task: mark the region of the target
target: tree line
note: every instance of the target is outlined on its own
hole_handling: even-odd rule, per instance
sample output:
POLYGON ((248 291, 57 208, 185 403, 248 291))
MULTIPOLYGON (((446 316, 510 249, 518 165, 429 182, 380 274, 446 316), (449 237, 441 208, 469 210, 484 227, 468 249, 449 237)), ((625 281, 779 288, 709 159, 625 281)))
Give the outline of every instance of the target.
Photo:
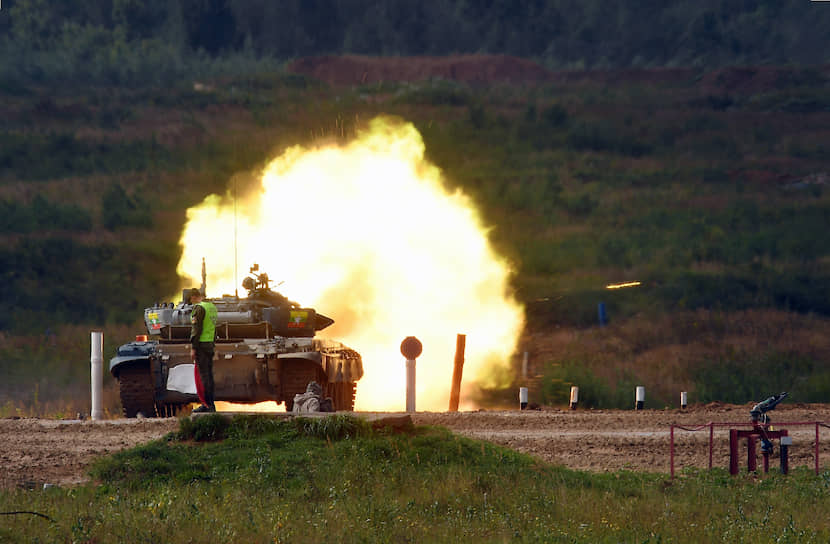
POLYGON ((830 61, 830 4, 797 0, 646 0, 619 2, 592 0, 434 0, 411 2, 392 0, 124 0, 5 0, 0 16, 1 76, 33 79, 68 79, 143 82, 175 77, 192 69, 238 69, 264 59, 280 61, 302 56, 333 54, 390 55, 507 54, 538 59, 553 68, 608 68, 664 66, 695 66, 710 67, 733 64, 818 64, 830 61), (235 61, 217 68, 215 61, 233 57, 235 61))

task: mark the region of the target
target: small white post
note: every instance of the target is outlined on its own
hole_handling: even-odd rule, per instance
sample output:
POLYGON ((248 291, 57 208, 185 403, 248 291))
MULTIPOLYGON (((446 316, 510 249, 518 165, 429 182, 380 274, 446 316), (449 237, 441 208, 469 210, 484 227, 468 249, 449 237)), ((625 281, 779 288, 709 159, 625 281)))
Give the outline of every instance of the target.
POLYGON ((520 407, 521 410, 526 410, 528 403, 528 387, 520 387, 519 393, 520 407))
POLYGON ((635 410, 642 410, 644 406, 645 396, 645 390, 644 386, 637 386, 635 392, 635 410))
POLYGON ((680 408, 684 410, 687 408, 687 392, 683 391, 680 394, 680 408))
POLYGON ((416 359, 406 359, 406 411, 413 414, 416 410, 416 359))
POLYGON ((572 386, 570 392, 570 409, 575 410, 577 406, 579 390, 578 386, 572 386))
POLYGON ((91 420, 99 420, 103 419, 102 399, 103 379, 103 331, 91 331, 91 420))
POLYGON ((526 350, 523 354, 522 369, 522 378, 524 381, 527 377, 528 365, 528 353, 526 350))

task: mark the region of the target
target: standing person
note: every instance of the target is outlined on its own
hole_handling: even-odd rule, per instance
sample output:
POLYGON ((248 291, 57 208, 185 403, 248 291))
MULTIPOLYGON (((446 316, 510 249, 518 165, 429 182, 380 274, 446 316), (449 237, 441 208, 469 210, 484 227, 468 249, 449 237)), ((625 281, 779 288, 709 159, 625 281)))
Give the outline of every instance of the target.
POLYGON ((198 369, 204 392, 204 404, 193 411, 195 412, 215 412, 214 397, 213 363, 217 310, 214 304, 205 300, 201 292, 194 287, 190 292, 189 301, 193 306, 191 313, 191 357, 198 369))

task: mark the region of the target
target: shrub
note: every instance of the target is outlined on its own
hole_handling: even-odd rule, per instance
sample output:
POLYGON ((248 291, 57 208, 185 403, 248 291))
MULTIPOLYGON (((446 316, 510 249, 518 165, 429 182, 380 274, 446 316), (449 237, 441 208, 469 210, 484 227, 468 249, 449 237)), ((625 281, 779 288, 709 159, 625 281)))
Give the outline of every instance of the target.
POLYGON ((222 415, 216 414, 209 414, 193 418, 180 418, 180 428, 176 436, 180 440, 193 440, 201 442, 211 442, 225 439, 230 425, 230 420, 222 415))
POLYGON ((128 195, 119 182, 113 182, 102 196, 102 224, 111 231, 121 227, 148 227, 152 224, 149 206, 139 194, 128 195))
POLYGON ((369 434, 371 429, 368 423, 364 420, 343 414, 309 418, 299 417, 294 419, 294 424, 299 431, 308 436, 320 438, 328 440, 341 440, 369 434))
POLYGON ((567 123, 569 117, 566 109, 560 104, 554 104, 544 109, 541 113, 541 118, 546 125, 553 128, 561 127, 567 123))
POLYGON ((632 406, 631 395, 635 385, 635 380, 626 373, 621 374, 613 385, 598 376, 594 372, 584 361, 570 360, 550 362, 544 371, 540 394, 543 403, 555 405, 568 404, 570 389, 574 385, 579 387, 579 405, 588 408, 628 408, 632 406))
POLYGON ((401 93, 400 102, 414 104, 422 104, 438 106, 470 106, 474 101, 471 93, 467 90, 453 83, 447 82, 436 82, 438 83, 428 84, 412 88, 401 93))
POLYGON ((739 404, 762 400, 773 394, 783 391, 789 391, 793 400, 807 402, 819 400, 824 401, 830 393, 830 369, 827 364, 791 354, 775 353, 763 354, 735 353, 724 357, 706 361, 695 370, 695 392, 701 402, 719 401, 739 404))
POLYGON ((76 138, 74 134, 63 132, 20 134, 6 132, 0 134, 0 176, 12 177, 21 180, 34 180, 55 179, 101 172, 111 173, 140 170, 167 158, 166 151, 154 141, 144 141, 109 143, 88 141, 76 138))

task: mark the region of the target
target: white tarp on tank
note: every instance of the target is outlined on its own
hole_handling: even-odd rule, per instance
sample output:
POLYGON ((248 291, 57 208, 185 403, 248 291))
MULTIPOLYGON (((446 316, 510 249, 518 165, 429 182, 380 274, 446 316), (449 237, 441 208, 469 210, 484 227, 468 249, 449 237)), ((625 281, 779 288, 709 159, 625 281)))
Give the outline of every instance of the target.
POLYGON ((194 374, 195 368, 195 364, 181 364, 170 368, 167 383, 167 389, 188 394, 197 394, 194 374))

